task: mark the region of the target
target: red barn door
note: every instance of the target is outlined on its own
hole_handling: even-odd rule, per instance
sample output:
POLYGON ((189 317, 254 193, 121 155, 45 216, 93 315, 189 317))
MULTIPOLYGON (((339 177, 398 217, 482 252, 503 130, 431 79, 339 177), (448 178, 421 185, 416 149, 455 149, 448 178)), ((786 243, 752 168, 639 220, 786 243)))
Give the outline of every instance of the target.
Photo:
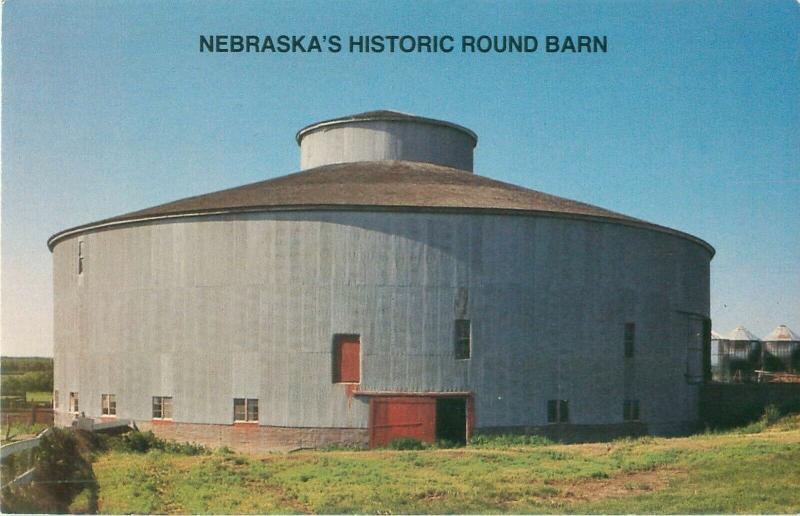
POLYGON ((333 366, 333 382, 338 383, 360 383, 360 337, 357 335, 338 335, 335 340, 335 344, 333 366))
POLYGON ((434 397, 406 396, 396 397, 373 397, 370 401, 370 447, 385 445, 397 438, 402 437, 414 438, 426 442, 434 442, 436 438, 436 401, 434 397))

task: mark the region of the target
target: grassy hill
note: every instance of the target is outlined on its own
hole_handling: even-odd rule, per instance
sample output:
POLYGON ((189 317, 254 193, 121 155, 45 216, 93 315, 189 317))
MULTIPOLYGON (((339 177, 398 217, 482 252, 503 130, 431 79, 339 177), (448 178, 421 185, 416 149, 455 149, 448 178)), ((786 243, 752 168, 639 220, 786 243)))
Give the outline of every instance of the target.
MULTIPOLYGON (((184 455, 155 450, 142 454, 114 451, 100 455, 93 465, 98 484, 98 510, 108 513, 594 513, 800 513, 800 416, 791 416, 770 424, 765 420, 739 430, 681 438, 648 438, 620 440, 608 443, 572 445, 544 444, 517 445, 499 440, 465 448, 410 451, 306 451, 287 455, 249 456, 222 451, 200 455, 184 455)), ((80 509, 80 498, 73 507, 80 509)))

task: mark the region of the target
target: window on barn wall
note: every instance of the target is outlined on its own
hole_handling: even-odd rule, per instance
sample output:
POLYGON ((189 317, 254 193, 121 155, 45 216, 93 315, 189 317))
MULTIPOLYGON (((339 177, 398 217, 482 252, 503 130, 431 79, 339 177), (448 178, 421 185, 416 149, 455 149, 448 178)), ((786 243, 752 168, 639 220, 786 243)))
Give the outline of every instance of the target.
POLYGON ((258 422, 258 399, 235 398, 234 401, 234 422, 258 422))
POLYGON ((567 400, 549 400, 547 403, 547 417, 548 423, 560 423, 569 421, 569 408, 567 400))
POLYGON ((688 383, 702 383, 707 375, 706 369, 710 366, 710 355, 710 323, 708 319, 702 316, 694 314, 686 314, 686 326, 687 330, 686 341, 686 367, 685 376, 688 383))
POLYGON ((102 415, 112 416, 116 415, 116 398, 114 394, 101 394, 101 411, 102 415))
POLYGON ((84 242, 79 240, 78 245, 78 274, 81 275, 84 270, 84 242))
POLYGON ((158 396, 154 396, 152 405, 153 419, 172 419, 172 405, 173 399, 172 397, 158 396))
POLYGON ((635 334, 635 323, 625 323, 624 328, 624 355, 626 358, 630 358, 634 356, 635 334))
POLYGON ((710 382, 712 378, 711 355, 711 331, 712 323, 710 318, 704 318, 703 323, 703 380, 706 382, 710 382))
POLYGON ((623 407, 623 421, 639 421, 639 400, 624 400, 623 407))
POLYGON ((455 359, 469 359, 471 356, 471 325, 470 320, 462 319, 457 319, 455 322, 454 336, 455 350, 455 359))
POLYGON ((69 411, 73 413, 79 413, 79 392, 69 392, 69 411))
POLYGON ((59 392, 58 390, 54 390, 53 395, 53 408, 58 410, 59 406, 59 392))
POLYGON ((333 365, 333 383, 360 383, 360 335, 334 335, 333 365))

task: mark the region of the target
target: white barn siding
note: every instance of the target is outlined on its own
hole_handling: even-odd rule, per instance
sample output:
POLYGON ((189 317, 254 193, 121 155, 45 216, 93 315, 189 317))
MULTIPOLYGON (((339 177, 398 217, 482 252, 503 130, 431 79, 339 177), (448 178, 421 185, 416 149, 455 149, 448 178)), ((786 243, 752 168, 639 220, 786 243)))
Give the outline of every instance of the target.
POLYGON ((259 397, 261 425, 308 427, 367 427, 367 400, 347 397, 343 386, 331 384, 332 337, 336 333, 360 333, 363 365, 361 391, 473 391, 477 428, 546 424, 546 400, 569 399, 572 424, 622 423, 622 402, 629 394, 641 401, 642 420, 655 432, 676 430, 697 420, 697 386, 686 383, 686 311, 708 317, 710 251, 696 242, 662 232, 615 223, 553 217, 468 214, 332 211, 297 211, 199 217, 130 224, 63 238, 54 247, 55 332, 55 384, 61 396, 60 411, 66 411, 69 391, 80 391, 80 408, 89 416, 100 416, 100 394, 116 393, 119 417, 150 420, 152 395, 173 395, 175 421, 231 424, 233 397, 259 397), (472 358, 463 362, 453 358, 453 329, 458 295, 468 289, 466 311, 473 329, 472 358), (627 367, 623 355, 623 323, 636 323, 636 351, 627 367), (77 241, 85 241, 85 273, 77 277, 77 241))

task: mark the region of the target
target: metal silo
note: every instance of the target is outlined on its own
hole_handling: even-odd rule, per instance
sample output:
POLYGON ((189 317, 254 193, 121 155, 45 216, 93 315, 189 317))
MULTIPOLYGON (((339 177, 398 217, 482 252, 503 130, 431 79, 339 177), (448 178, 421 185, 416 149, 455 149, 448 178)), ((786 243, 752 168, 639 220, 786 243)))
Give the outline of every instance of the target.
POLYGON ((800 372, 800 337, 785 325, 780 325, 769 334, 763 338, 764 352, 765 357, 764 362, 764 369, 773 372, 782 372, 795 373, 800 372))
POLYGON ((727 381, 728 379, 727 371, 723 367, 723 349, 727 349, 727 339, 722 335, 715 331, 711 331, 711 358, 712 380, 717 381, 727 381))
POLYGON ((726 340, 720 341, 721 353, 721 368, 723 372, 723 377, 726 381, 741 382, 755 381, 757 376, 756 370, 760 367, 762 349, 761 340, 743 326, 737 326, 728 336, 726 340))

